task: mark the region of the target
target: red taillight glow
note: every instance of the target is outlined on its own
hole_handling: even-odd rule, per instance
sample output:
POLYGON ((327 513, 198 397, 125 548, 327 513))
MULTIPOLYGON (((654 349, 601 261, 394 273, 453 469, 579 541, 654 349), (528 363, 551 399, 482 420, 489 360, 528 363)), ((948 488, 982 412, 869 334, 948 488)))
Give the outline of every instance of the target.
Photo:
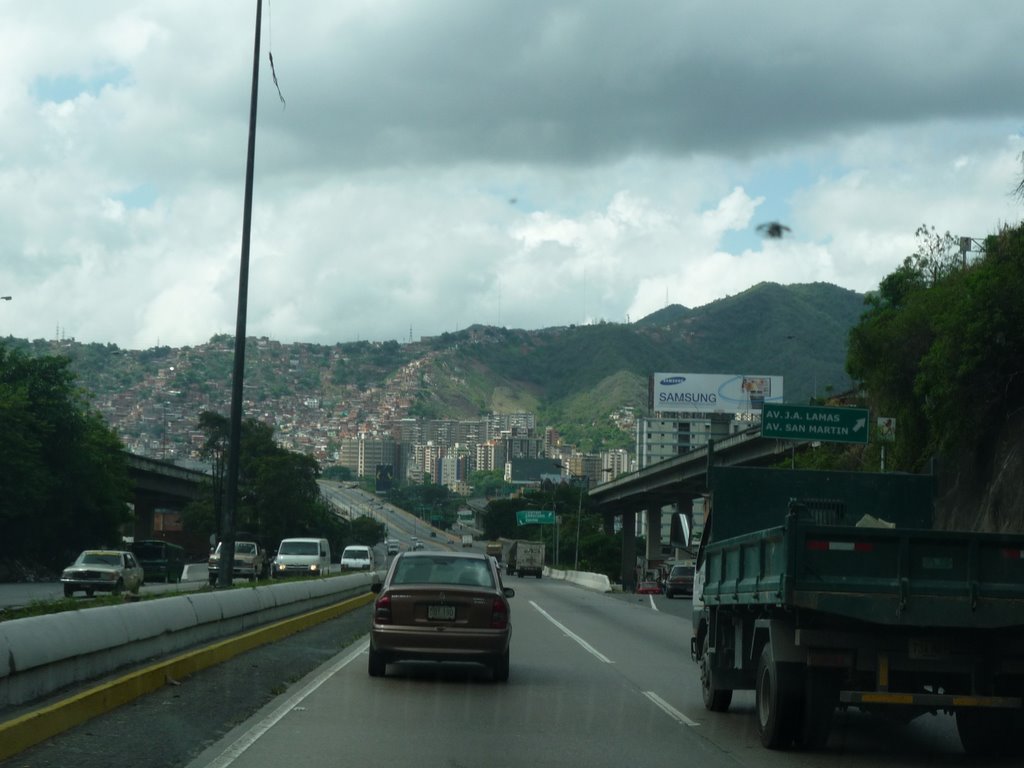
POLYGON ((491 627, 497 629, 503 629, 507 627, 508 623, 508 610, 507 603, 501 598, 495 597, 492 602, 492 610, 491 627))
POLYGON ((806 548, 811 551, 841 551, 872 552, 874 548, 873 544, 868 542, 831 541, 822 540, 807 540, 806 544, 806 548))
POLYGON ((391 619, 391 601, 390 596, 385 594, 378 597, 375 603, 374 616, 376 623, 390 623, 391 619))
POLYGON ((1004 548, 1001 550, 1003 558, 1014 560, 1024 560, 1024 550, 1008 548, 1004 548))

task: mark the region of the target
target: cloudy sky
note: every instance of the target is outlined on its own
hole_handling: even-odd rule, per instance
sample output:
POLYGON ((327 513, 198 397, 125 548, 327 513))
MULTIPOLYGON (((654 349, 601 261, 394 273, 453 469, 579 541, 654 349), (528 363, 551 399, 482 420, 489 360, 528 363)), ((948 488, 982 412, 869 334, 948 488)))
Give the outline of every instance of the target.
MULTIPOLYGON (((669 304, 700 306, 767 280, 786 284, 823 281, 867 292, 914 250, 918 225, 978 238, 1022 219, 1024 204, 1011 193, 1021 179, 1024 144, 1024 12, 1018 0, 861 2, 526 0, 264 0, 246 335, 322 343, 417 338, 480 323, 518 328, 636 320, 669 304), (755 230, 766 221, 783 221, 791 230, 783 240, 765 240, 755 230)), ((0 296, 0 336, 112 343, 130 349, 201 344, 217 333, 235 333, 257 0, 0 0, 0 296)))

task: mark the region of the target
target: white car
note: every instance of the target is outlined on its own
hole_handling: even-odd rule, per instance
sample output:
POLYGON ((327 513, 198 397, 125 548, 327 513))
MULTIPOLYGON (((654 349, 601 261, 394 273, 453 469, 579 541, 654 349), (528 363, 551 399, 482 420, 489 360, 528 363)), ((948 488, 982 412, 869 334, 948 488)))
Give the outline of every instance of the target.
POLYGON ((350 545, 344 549, 341 557, 340 564, 342 570, 374 570, 374 555, 371 547, 363 545, 350 545))
POLYGON ((124 591, 137 592, 144 581, 144 572, 132 552, 120 550, 85 550, 62 573, 61 580, 65 597, 71 597, 75 591, 83 591, 90 598, 97 590, 118 594, 124 591))

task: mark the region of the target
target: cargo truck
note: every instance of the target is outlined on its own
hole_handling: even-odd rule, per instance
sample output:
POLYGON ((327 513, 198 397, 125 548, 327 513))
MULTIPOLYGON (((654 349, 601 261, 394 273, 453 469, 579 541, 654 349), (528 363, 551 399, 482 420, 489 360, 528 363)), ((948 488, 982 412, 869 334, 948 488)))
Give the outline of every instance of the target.
POLYGON ((755 690, 757 728, 763 746, 776 749, 825 747, 836 708, 855 708, 906 722, 924 713, 952 713, 965 752, 982 755, 1007 754, 1016 749, 1024 714, 1024 535, 932 529, 933 476, 729 467, 711 467, 708 474, 710 496, 695 574, 691 655, 697 664, 705 708, 719 712, 728 710, 735 690, 755 690))
POLYGON ((545 554, 544 544, 542 542, 518 540, 512 543, 509 550, 506 571, 511 575, 532 575, 540 579, 543 573, 545 554))

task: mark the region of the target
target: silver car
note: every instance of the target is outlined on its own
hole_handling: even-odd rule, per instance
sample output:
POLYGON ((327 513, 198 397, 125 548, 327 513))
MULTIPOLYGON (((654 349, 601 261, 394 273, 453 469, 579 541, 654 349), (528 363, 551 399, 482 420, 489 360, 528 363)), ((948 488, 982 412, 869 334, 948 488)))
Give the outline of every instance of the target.
POLYGON ((70 597, 77 591, 83 591, 91 598, 96 591, 104 591, 118 594, 126 590, 136 593, 144 581, 144 572, 132 552, 119 550, 85 550, 62 573, 61 579, 65 597, 70 597))

